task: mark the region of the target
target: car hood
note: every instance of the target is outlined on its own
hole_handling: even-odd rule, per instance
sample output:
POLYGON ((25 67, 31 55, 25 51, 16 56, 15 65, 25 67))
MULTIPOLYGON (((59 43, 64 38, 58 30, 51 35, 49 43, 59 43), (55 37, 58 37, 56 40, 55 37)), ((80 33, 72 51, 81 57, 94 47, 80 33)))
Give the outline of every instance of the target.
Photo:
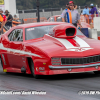
POLYGON ((57 38, 53 37, 49 35, 45 35, 42 40, 37 42, 33 42, 29 43, 29 44, 37 47, 45 53, 50 57, 85 57, 89 56, 98 55, 100 54, 100 41, 98 40, 86 38, 85 36, 76 36, 76 37, 71 39, 57 38))

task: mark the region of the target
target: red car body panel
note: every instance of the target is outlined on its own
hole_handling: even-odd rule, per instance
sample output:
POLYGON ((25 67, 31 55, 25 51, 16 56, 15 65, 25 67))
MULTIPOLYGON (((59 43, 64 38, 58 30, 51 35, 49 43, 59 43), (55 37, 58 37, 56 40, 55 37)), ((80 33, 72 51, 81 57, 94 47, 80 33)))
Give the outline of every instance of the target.
POLYGON ((89 39, 87 38, 83 35, 76 35, 76 30, 77 30, 73 25, 61 22, 47 22, 43 23, 38 23, 21 25, 14 27, 8 31, 4 34, 0 36, 0 52, 1 58, 3 62, 3 68, 4 72, 11 72, 22 73, 20 69, 24 66, 26 68, 26 72, 27 74, 31 74, 30 67, 28 62, 28 58, 30 58, 33 60, 35 69, 35 74, 38 75, 47 75, 60 74, 73 73, 82 72, 95 71, 99 71, 100 69, 100 62, 96 62, 89 64, 85 64, 86 67, 85 68, 82 64, 74 65, 62 65, 56 66, 58 65, 53 66, 51 60, 52 56, 54 58, 67 58, 65 57, 74 58, 80 58, 92 56, 96 55, 100 55, 100 42, 97 40, 93 39, 89 39), (44 37, 30 40, 25 40, 25 28, 35 27, 40 26, 47 26, 49 25, 58 25, 51 30, 54 34, 54 36, 49 35, 45 34, 44 37), (22 29, 23 31, 23 42, 11 41, 9 41, 8 37, 11 32, 16 29, 22 29), (71 36, 67 36, 66 33, 66 29, 69 28, 75 29, 75 31, 74 35, 71 36), (97 69, 94 67, 98 66, 98 68, 97 69), (39 69, 42 67, 44 70, 39 69), (61 67, 59 68, 57 70, 57 67, 61 67), (68 70, 71 68, 71 71, 68 70))

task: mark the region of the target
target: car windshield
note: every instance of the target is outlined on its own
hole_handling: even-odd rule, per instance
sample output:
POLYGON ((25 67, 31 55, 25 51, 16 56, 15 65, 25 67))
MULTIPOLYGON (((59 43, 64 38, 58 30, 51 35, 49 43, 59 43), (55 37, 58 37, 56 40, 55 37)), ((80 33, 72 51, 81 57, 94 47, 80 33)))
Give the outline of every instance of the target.
MULTIPOLYGON (((55 26, 57 25, 50 25, 48 26, 44 26, 34 27, 26 28, 25 31, 25 40, 29 40, 43 37, 45 34, 49 34, 50 30, 55 26)), ((82 32, 80 32, 77 28, 77 35, 83 35, 82 32)))
POLYGON ((50 25, 48 26, 42 26, 36 27, 26 28, 25 33, 25 39, 28 40, 34 39, 42 37, 46 34, 49 34, 49 31, 55 26, 57 25, 50 25))

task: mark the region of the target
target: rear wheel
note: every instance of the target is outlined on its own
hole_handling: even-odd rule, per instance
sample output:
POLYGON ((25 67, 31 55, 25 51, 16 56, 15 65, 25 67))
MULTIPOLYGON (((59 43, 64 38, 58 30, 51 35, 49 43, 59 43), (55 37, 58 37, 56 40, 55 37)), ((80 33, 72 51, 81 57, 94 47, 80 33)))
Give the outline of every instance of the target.
MULTIPOLYGON (((3 62, 1 56, 0 58, 0 65, 2 68, 3 70, 3 62)), ((6 73, 8 74, 10 72, 5 72, 6 73)), ((4 69, 3 71, 4 72, 4 69)))
POLYGON ((99 75, 100 73, 100 71, 94 71, 95 74, 99 75))
POLYGON ((31 72, 34 78, 39 79, 40 77, 40 75, 35 75, 35 70, 33 61, 31 59, 31 67, 30 65, 31 69, 31 72))

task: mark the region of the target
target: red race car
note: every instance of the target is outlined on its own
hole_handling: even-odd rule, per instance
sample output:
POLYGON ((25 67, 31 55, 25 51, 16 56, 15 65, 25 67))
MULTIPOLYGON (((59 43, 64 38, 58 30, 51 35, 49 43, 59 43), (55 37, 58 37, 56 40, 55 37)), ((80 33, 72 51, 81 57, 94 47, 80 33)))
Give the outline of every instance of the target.
POLYGON ((62 74, 71 73, 84 72, 88 72, 92 71, 97 74, 100 74, 100 41, 93 39, 86 38, 78 29, 71 24, 67 23, 59 22, 45 22, 43 23, 36 23, 19 25, 12 28, 4 34, 0 36, 0 52, 1 62, 3 69, 4 72, 11 72, 20 73, 33 74, 34 77, 37 78, 41 75, 47 75, 62 74))
MULTIPOLYGON (((55 16, 53 16, 48 19, 48 22, 62 22, 62 19, 60 15, 55 15, 55 16)), ((80 21, 81 21, 81 26, 82 26, 82 28, 90 28, 90 25, 88 23, 86 23, 86 21, 84 21, 85 19, 83 20, 81 19, 80 21)), ((81 17, 80 17, 81 18, 81 17)), ((79 27, 79 26, 78 27, 79 27)))

